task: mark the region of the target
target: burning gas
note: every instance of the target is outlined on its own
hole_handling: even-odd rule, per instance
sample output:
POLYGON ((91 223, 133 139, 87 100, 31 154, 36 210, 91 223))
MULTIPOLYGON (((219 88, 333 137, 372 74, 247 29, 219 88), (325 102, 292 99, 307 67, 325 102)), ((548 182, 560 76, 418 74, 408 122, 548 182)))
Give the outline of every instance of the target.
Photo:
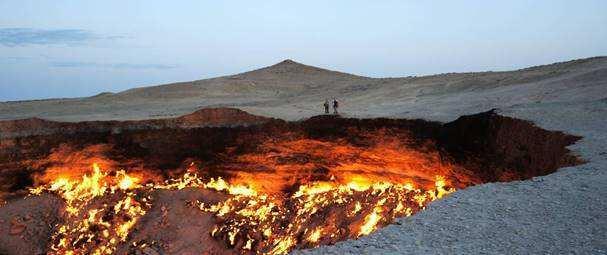
MULTIPOLYGON (((197 175, 191 167, 181 178, 167 180, 162 183, 140 183, 138 178, 121 171, 111 175, 94 164, 92 174, 85 174, 79 179, 58 178, 50 183, 30 190, 31 194, 36 195, 45 192, 55 193, 65 200, 68 220, 56 227, 51 249, 56 254, 112 254, 119 243, 127 241, 129 233, 140 217, 144 215, 153 202, 150 195, 155 189, 174 189, 197 188, 229 193, 229 199, 215 204, 208 204, 198 201, 193 201, 200 210, 214 213, 218 223, 207 233, 244 253, 283 254, 294 248, 310 247, 365 235, 390 222, 396 217, 407 216, 424 208, 427 203, 454 191, 447 187, 443 177, 437 175, 434 189, 419 189, 412 183, 369 182, 361 176, 344 185, 333 181, 319 181, 299 186, 294 193, 280 195, 261 193, 248 186, 230 184, 221 178, 205 180, 197 175)), ((144 248, 147 242, 132 243, 133 248, 144 248)))
MULTIPOLYGON (((189 201, 201 211, 214 214, 216 225, 206 233, 231 248, 243 253, 282 254, 296 248, 308 248, 366 235, 396 218, 410 215, 425 208, 428 203, 454 191, 449 179, 453 171, 453 166, 441 163, 438 153, 413 149, 403 142, 403 137, 380 135, 365 138, 365 146, 355 146, 345 140, 323 141, 298 137, 270 140, 259 145, 256 150, 237 156, 229 166, 214 166, 222 171, 223 177, 208 177, 211 170, 191 163, 180 177, 160 181, 153 171, 128 172, 124 170, 104 169, 95 163, 88 172, 72 171, 62 163, 62 171, 54 169, 40 179, 51 181, 30 190, 34 196, 43 192, 55 193, 65 201, 66 221, 61 225, 56 226, 50 249, 56 254, 113 254, 119 245, 129 242, 129 235, 136 226, 139 219, 152 207, 154 200, 152 195, 155 190, 175 190, 194 188, 224 193, 227 199, 214 203, 200 201, 189 201)), ((130 243, 132 249, 141 249, 153 244, 153 240, 143 240, 130 243)))
POLYGON ((53 192, 63 198, 66 204, 67 219, 64 224, 56 227, 57 231, 53 236, 53 243, 51 250, 59 254, 111 254, 119 242, 126 241, 129 231, 137 221, 139 217, 145 214, 146 209, 150 207, 149 198, 137 196, 136 190, 141 187, 138 183, 138 178, 130 176, 123 171, 118 171, 114 176, 109 176, 107 172, 101 170, 97 164, 93 164, 91 174, 85 174, 79 179, 71 179, 59 177, 46 186, 41 186, 30 190, 30 193, 35 195, 45 191, 53 192))

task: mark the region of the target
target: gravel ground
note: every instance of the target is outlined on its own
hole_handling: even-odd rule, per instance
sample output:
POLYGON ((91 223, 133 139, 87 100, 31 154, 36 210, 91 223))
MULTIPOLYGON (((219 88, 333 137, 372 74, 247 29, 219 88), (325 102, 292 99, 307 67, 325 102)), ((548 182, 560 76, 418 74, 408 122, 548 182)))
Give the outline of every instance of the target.
POLYGON ((589 162, 575 167, 563 168, 552 174, 523 181, 504 183, 492 183, 471 187, 458 191, 446 198, 433 203, 424 211, 410 217, 398 219, 394 224, 381 229, 368 236, 310 250, 296 251, 292 254, 504 254, 607 254, 607 174, 606 170, 607 162, 607 99, 588 102, 533 104, 502 109, 501 114, 529 120, 546 129, 563 131, 585 137, 570 149, 589 162))

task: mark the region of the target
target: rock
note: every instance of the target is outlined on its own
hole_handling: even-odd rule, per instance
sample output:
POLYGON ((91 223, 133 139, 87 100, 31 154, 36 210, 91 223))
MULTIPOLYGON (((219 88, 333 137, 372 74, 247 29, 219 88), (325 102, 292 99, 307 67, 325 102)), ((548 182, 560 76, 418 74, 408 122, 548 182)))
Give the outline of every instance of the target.
POLYGON ((149 247, 146 247, 142 249, 142 253, 146 255, 160 255, 160 253, 153 249, 149 247))
POLYGON ((27 226, 23 224, 18 222, 14 222, 10 224, 12 225, 11 226, 9 232, 10 235, 18 235, 25 231, 26 227, 27 226))

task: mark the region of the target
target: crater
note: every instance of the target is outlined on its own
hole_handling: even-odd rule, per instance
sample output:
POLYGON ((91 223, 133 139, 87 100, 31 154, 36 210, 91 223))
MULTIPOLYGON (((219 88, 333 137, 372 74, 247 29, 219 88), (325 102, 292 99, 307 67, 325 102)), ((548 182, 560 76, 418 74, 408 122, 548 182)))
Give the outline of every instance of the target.
POLYGON ((409 216, 425 208, 428 203, 470 186, 490 182, 522 180, 551 173, 562 167, 582 163, 566 148, 581 137, 542 129, 527 121, 502 116, 492 111, 462 117, 449 123, 401 119, 355 119, 329 115, 317 116, 301 121, 292 122, 252 115, 236 109, 202 109, 180 118, 137 121, 102 121, 71 123, 32 119, 0 122, 0 197, 5 203, 0 209, 0 220, 11 223, 0 226, 0 253, 37 252, 75 253, 158 254, 192 253, 279 254, 360 237, 391 223, 395 218, 409 216))

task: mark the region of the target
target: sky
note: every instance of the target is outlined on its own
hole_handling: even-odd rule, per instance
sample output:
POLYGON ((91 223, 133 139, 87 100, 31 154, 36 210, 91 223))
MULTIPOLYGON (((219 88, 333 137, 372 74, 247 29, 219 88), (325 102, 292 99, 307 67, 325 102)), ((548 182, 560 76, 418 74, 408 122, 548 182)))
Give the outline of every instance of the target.
POLYGON ((21 0, 17 1, 0 0, 0 101, 90 96, 106 91, 117 92, 135 87, 194 80, 238 73, 274 64, 287 59, 310 65, 372 77, 394 77, 454 72, 511 70, 530 66, 582 58, 607 55, 607 0, 524 0, 492 1, 470 0, 448 1, 429 0, 373 1, 342 0, 326 1, 203 1, 134 1, 21 0))

